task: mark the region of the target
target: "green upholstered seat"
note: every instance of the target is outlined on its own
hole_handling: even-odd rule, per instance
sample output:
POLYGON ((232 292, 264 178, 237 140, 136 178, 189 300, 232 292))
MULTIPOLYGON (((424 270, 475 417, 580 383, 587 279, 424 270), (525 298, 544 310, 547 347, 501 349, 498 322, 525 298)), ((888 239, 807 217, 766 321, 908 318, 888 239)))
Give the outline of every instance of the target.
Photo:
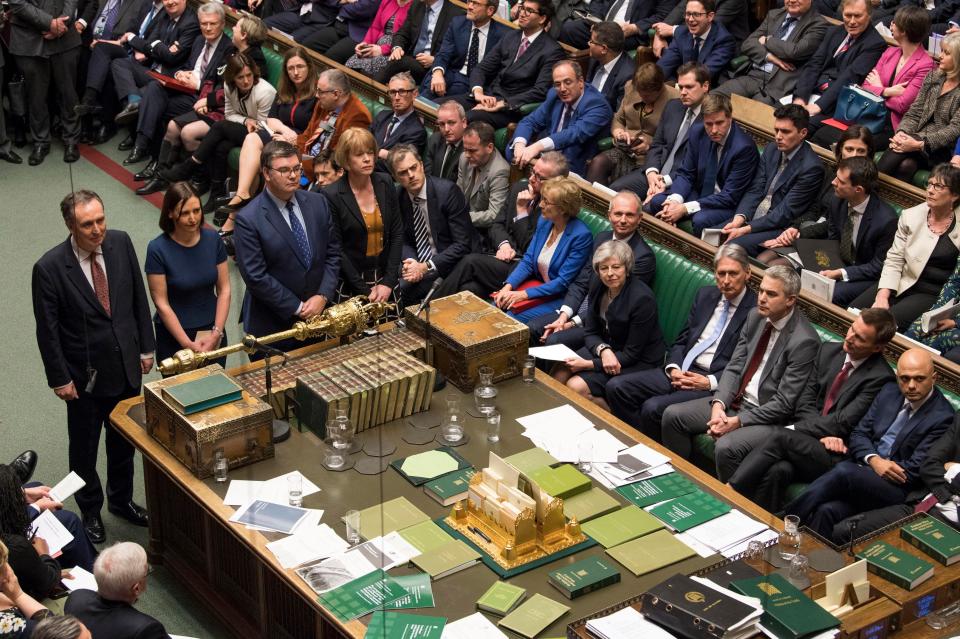
POLYGON ((496 148, 500 151, 500 153, 505 155, 507 142, 509 141, 510 132, 506 127, 495 130, 495 134, 494 143, 496 148))
POLYGON ((613 148, 613 137, 606 137, 598 140, 598 151, 602 152, 603 151, 613 148))
POLYGON ((610 224, 607 218, 586 209, 581 209, 577 217, 586 224, 594 236, 603 231, 610 230, 610 224))
POLYGON ((659 320, 664 339, 667 344, 673 343, 686 321, 694 298, 698 289, 714 282, 712 272, 657 244, 649 243, 656 257, 657 267, 653 289, 658 305, 659 320))
POLYGON ((283 72, 283 56, 282 56, 266 46, 262 46, 261 48, 266 61, 266 69, 261 71, 262 76, 276 88, 283 72))
POLYGON ((911 181, 913 185, 919 187, 917 188, 925 189, 930 176, 930 170, 918 170, 914 175, 911 181))

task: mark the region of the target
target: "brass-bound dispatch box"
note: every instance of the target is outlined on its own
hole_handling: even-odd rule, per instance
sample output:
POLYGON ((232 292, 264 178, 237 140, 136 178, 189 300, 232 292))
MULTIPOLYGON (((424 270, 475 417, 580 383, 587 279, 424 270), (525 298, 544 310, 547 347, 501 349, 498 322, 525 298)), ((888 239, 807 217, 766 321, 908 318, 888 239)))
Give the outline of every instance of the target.
POLYGON ((231 469, 273 457, 272 427, 273 413, 269 405, 244 390, 239 400, 185 416, 163 399, 162 389, 222 371, 221 365, 215 364, 207 367, 143 385, 147 432, 180 461, 197 477, 203 479, 212 475, 215 451, 222 449, 231 469))

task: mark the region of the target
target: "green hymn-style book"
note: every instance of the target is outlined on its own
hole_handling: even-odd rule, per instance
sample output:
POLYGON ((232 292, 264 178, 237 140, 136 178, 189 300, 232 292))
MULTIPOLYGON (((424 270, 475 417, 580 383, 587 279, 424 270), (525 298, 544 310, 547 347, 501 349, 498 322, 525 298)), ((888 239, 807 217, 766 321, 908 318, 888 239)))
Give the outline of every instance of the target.
POLYGON ((866 559, 868 563, 868 570, 906 590, 911 590, 921 583, 932 577, 934 573, 934 568, 933 564, 882 541, 875 541, 865 548, 855 553, 858 559, 866 559))
POLYGON ((659 530, 650 534, 610 548, 605 552, 636 576, 644 575, 696 555, 694 550, 677 539, 668 530, 659 530))
POLYGON ((369 613, 375 610, 387 607, 393 602, 409 594, 395 579, 382 570, 378 569, 327 592, 320 594, 317 599, 320 604, 329 610, 341 621, 346 622, 369 613))
POLYGON ((533 471, 528 475, 529 479, 537 484, 544 492, 553 497, 566 499, 572 496, 589 490, 591 486, 591 480, 574 466, 570 464, 564 464, 557 467, 542 467, 533 471))
POLYGON ((434 579, 439 579, 472 566, 480 560, 480 555, 460 539, 455 539, 450 542, 431 551, 418 555, 411 560, 417 567, 426 572, 434 579))
POLYGON ((538 447, 534 447, 527 450, 503 458, 503 460, 524 474, 527 475, 540 468, 547 466, 554 466, 560 462, 544 450, 538 447))
POLYGON ((682 532, 720 516, 730 511, 731 506, 698 489, 695 491, 654 507, 649 512, 673 530, 682 532))
POLYGON ((433 608, 435 603, 431 580, 428 574, 418 572, 413 574, 393 577, 395 581, 407 591, 407 595, 392 602, 389 607, 394 610, 399 609, 433 608))
POLYGON ((589 490, 563 500, 564 515, 569 519, 575 518, 582 523, 617 510, 622 506, 619 502, 599 487, 593 487, 589 490))
POLYGON ((438 477, 425 483, 423 489, 426 494, 444 506, 450 506, 461 500, 466 498, 468 490, 470 479, 476 472, 473 467, 458 470, 438 477))
POLYGON ((589 557, 552 571, 548 575, 549 583, 555 587, 568 599, 574 599, 612 584, 618 583, 621 579, 619 571, 611 565, 598 557, 589 557))
POLYGON ((361 536, 367 540, 395 531, 404 529, 422 522, 431 520, 429 516, 414 505, 404 497, 399 497, 392 500, 364 509, 360 511, 360 528, 361 536))
POLYGON ((761 577, 734 581, 730 585, 731 589, 744 595, 760 599, 764 612, 760 622, 763 627, 773 633, 780 639, 798 639, 818 634, 840 625, 840 621, 790 583, 780 574, 772 573, 761 577))
POLYGON ((900 536, 914 546, 944 565, 950 566, 960 558, 960 533, 948 524, 928 515, 905 525, 900 529, 900 536))
POLYGON ((428 520, 400 530, 399 534, 402 538, 413 546, 422 553, 430 552, 454 540, 454 538, 442 529, 433 521, 428 520))
POLYGON ((663 524, 656 518, 634 505, 630 505, 592 520, 581 525, 581 530, 587 535, 602 545, 606 548, 613 547, 663 528, 663 524))
POLYGON ((524 603, 498 622, 498 625, 531 639, 540 633, 548 626, 569 611, 569 607, 546 597, 536 592, 524 603))
POLYGON ((365 634, 365 639, 440 639, 447 621, 445 617, 426 616, 377 610, 372 615, 365 634))
POLYGON ((503 617, 510 612, 522 601, 526 595, 526 589, 502 581, 498 581, 493 583, 487 591, 477 600, 476 605, 477 609, 503 617))
POLYGON ((696 485, 685 476, 678 472, 672 472, 667 474, 618 487, 617 491, 623 496, 639 507, 643 508, 650 505, 692 493, 698 490, 696 485))
POLYGON ((187 415, 242 399, 242 389, 238 384, 225 374, 220 372, 186 382, 162 388, 162 397, 181 413, 187 415))

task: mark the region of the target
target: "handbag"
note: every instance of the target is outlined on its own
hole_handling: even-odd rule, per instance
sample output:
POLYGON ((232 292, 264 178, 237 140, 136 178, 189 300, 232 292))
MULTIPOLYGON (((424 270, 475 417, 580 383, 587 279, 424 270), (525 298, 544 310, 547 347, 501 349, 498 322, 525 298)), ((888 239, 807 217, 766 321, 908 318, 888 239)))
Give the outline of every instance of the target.
POLYGON ((840 90, 833 118, 846 124, 858 124, 867 128, 874 134, 882 132, 888 122, 888 112, 882 97, 873 94, 856 85, 847 85, 840 90))

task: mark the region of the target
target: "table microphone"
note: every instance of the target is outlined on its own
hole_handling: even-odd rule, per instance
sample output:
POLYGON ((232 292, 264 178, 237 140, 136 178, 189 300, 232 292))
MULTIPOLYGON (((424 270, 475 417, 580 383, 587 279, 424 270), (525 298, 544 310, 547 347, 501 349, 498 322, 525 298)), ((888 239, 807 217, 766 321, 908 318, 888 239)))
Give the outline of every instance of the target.
POLYGON ((437 277, 418 308, 414 315, 417 316, 425 309, 438 289, 443 283, 443 277, 437 277))

